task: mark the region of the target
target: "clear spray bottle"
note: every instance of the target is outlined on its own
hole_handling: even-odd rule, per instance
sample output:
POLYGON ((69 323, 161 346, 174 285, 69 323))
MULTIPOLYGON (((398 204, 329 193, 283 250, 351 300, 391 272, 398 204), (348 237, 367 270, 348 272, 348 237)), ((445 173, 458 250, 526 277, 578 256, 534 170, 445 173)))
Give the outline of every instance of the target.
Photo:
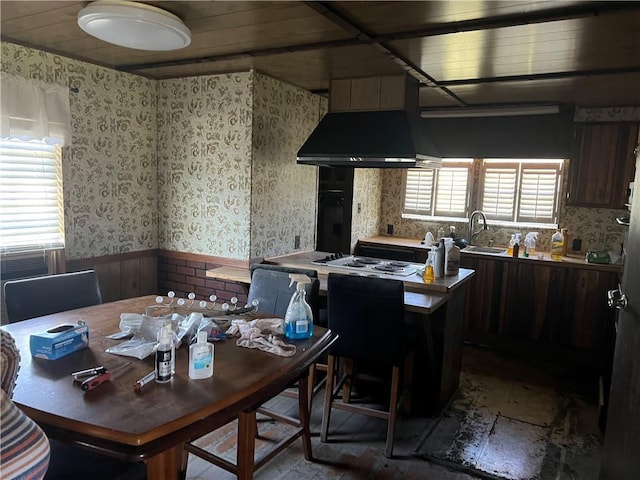
POLYGON ((285 314, 284 328, 286 337, 293 340, 310 338, 313 334, 313 316, 312 311, 306 300, 305 284, 311 283, 311 279, 307 275, 301 274, 290 274, 290 287, 295 281, 296 285, 296 289, 291 298, 285 314))

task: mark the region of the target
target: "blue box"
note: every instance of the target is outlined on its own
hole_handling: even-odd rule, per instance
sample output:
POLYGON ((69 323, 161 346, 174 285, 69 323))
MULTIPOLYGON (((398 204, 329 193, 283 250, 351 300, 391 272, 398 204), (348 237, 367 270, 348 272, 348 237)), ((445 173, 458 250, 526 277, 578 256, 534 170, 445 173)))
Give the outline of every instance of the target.
POLYGON ((86 348, 89 342, 89 327, 84 323, 76 325, 69 325, 63 324, 39 334, 32 334, 30 337, 30 347, 31 355, 38 358, 53 360, 57 359, 79 350, 86 348))

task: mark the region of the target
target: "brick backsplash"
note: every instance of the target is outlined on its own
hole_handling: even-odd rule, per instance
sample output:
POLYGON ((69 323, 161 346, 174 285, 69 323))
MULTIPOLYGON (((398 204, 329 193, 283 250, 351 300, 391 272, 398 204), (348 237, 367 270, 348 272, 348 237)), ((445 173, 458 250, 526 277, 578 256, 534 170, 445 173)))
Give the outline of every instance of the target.
POLYGON ((195 293, 197 300, 208 299, 210 295, 216 295, 220 301, 228 301, 234 296, 238 299, 238 303, 242 305, 246 304, 247 300, 248 286, 234 282, 206 278, 206 270, 222 266, 218 264, 194 261, 160 255, 158 259, 158 285, 161 294, 165 295, 169 291, 174 291, 177 297, 184 298, 191 292, 195 293))

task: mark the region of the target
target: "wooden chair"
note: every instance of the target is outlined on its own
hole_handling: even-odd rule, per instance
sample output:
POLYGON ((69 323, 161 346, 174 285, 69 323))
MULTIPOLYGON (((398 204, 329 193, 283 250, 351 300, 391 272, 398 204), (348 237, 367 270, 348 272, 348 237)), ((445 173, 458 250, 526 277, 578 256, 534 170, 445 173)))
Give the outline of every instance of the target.
MULTIPOLYGON (((385 456, 392 457, 396 422, 400 398, 400 389, 404 364, 412 359, 412 341, 404 321, 404 286, 402 281, 396 280, 329 273, 327 286, 328 318, 329 328, 338 335, 338 339, 329 351, 326 389, 321 431, 321 441, 327 442, 332 408, 371 416, 387 420, 385 456), (389 410, 384 410, 351 402, 351 382, 358 377, 355 373, 359 361, 375 365, 376 369, 391 368, 391 385, 389 393, 389 410), (335 385, 338 359, 348 360, 345 370, 335 385), (341 389, 343 390, 342 400, 337 399, 341 389)), ((378 380, 368 375, 368 380, 378 380)))
MULTIPOLYGON (((312 309, 315 318, 317 319, 319 290, 319 281, 315 270, 300 269, 264 264, 254 264, 250 266, 251 274, 251 281, 248 297, 248 302, 258 300, 258 311, 284 317, 288 304, 295 289, 295 285, 290 287, 289 273, 303 273, 312 279, 311 283, 305 286, 307 294, 306 298, 312 309)), ((297 392, 286 390, 278 394, 298 397, 299 419, 275 412, 261 406, 256 406, 256 412, 296 428, 286 438, 282 439, 267 453, 255 461, 254 471, 260 468, 296 440, 302 438, 304 455, 307 460, 312 460, 311 441, 309 427, 309 418, 315 366, 311 366, 307 382, 305 376, 299 383, 299 387, 297 392)), ((192 441, 184 444, 184 453, 191 453, 212 463, 232 473, 237 474, 238 466, 198 446, 192 441)), ((182 458, 182 470, 186 472, 187 454, 182 458)), ((258 436, 257 422, 253 426, 258 436)))
POLYGON ((102 299, 98 279, 95 270, 84 271, 7 281, 4 286, 4 294, 9 322, 13 323, 32 318, 93 305, 102 304, 102 299))

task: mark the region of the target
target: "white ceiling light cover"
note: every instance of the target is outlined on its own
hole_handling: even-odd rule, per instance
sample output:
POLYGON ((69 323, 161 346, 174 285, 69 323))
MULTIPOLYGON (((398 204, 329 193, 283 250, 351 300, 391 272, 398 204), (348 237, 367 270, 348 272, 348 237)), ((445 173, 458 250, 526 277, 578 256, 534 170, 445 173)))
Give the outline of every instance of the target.
POLYGON ((175 50, 188 46, 191 42, 190 30, 179 18, 171 13, 151 5, 135 2, 120 0, 99 0, 89 4, 78 13, 77 21, 80 28, 90 35, 107 42, 124 47, 142 50, 161 51, 175 50))

